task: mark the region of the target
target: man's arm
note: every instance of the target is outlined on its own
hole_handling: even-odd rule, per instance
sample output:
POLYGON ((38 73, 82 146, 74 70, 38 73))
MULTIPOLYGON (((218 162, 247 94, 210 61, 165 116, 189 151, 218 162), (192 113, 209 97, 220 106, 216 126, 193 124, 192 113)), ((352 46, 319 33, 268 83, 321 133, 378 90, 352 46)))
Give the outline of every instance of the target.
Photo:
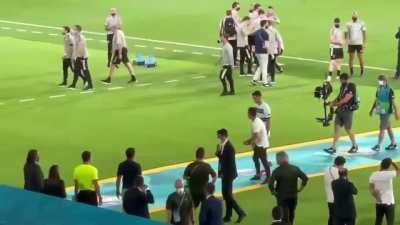
POLYGON ((167 209, 166 212, 166 224, 171 224, 172 216, 172 211, 169 209, 167 209))
POLYGON ((266 119, 265 123, 266 123, 267 134, 269 135, 271 130, 271 117, 267 118, 266 119))
POLYGON ((309 179, 305 173, 301 170, 298 168, 297 167, 298 172, 298 176, 301 180, 302 181, 301 186, 299 190, 299 192, 301 192, 307 184, 308 183, 308 179, 309 179))
POLYGON ((98 197, 99 205, 102 205, 103 201, 102 203, 102 198, 101 193, 100 186, 98 182, 98 180, 93 180, 93 181, 95 188, 96 193, 98 197))
POLYGON ((252 132, 252 136, 243 143, 246 145, 254 145, 254 144, 258 138, 259 137, 259 133, 257 132, 252 132))
POLYGON ((353 195, 357 195, 358 193, 358 191, 354 184, 351 182, 350 181, 351 190, 353 195))
POLYGON ((366 30, 364 30, 362 31, 363 35, 363 48, 365 48, 367 44, 367 35, 366 30))
POLYGON ((118 175, 116 181, 116 195, 119 200, 120 197, 120 185, 122 176, 120 175, 118 175))
POLYGON ((218 178, 216 173, 212 167, 208 164, 209 168, 209 172, 212 177, 212 181, 211 181, 214 185, 217 180, 217 178, 218 178))
POLYGON ((276 195, 275 185, 276 179, 276 175, 275 170, 271 175, 268 181, 268 187, 272 195, 276 195))
POLYGON ((396 101, 395 102, 395 98, 392 98, 392 106, 396 120, 399 120, 400 117, 396 101))
POLYGON ((353 97, 354 96, 353 93, 347 93, 344 98, 338 101, 335 101, 331 103, 331 106, 334 107, 339 107, 349 102, 353 97))
POLYGON ((154 202, 154 197, 151 191, 150 190, 146 190, 145 195, 146 195, 146 199, 147 203, 153 204, 154 202))
POLYGON ((74 188, 75 200, 76 200, 79 190, 79 184, 77 180, 75 178, 74 183, 74 188))
POLYGON ((400 172, 399 168, 395 162, 392 162, 392 165, 396 172, 396 176, 400 176, 400 172))
POLYGON ((372 116, 376 106, 376 100, 375 100, 370 110, 369 115, 372 116))

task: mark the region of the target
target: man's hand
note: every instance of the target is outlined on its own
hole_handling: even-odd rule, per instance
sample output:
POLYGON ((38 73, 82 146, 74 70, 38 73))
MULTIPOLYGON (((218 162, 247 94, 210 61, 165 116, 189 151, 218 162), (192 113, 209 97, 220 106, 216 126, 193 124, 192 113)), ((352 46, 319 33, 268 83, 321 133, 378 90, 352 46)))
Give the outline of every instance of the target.
POLYGON ((117 199, 120 199, 120 191, 118 190, 117 189, 116 194, 117 199))
POLYGON ((104 204, 103 203, 103 201, 102 196, 99 196, 98 199, 99 202, 97 203, 100 205, 104 204))

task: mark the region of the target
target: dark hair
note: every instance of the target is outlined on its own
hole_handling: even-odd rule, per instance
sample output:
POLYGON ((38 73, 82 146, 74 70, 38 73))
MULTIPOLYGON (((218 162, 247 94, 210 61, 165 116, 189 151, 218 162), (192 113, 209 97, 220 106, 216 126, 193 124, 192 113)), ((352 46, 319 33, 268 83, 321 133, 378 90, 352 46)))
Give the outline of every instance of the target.
POLYGON ((232 8, 235 8, 239 5, 241 4, 237 1, 236 1, 232 3, 232 8))
POLYGON ((75 27, 78 31, 82 31, 82 26, 80 25, 75 25, 75 27))
POLYGON ((343 73, 341 74, 340 75, 340 80, 348 80, 349 79, 349 75, 347 73, 343 73))
POLYGON ((340 23, 340 17, 339 19, 338 17, 334 19, 334 23, 340 23))
POLYGON ((250 17, 248 16, 244 16, 246 17, 243 17, 241 21, 244 22, 242 21, 246 21, 250 20, 250 17))
POLYGON ((335 158, 334 163, 336 166, 342 166, 346 163, 346 159, 342 156, 339 156, 335 158))
POLYGON ((135 149, 131 147, 130 147, 126 149, 125 154, 128 159, 131 159, 135 157, 135 149))
POLYGON ((91 152, 89 151, 84 151, 83 153, 82 151, 81 157, 83 161, 83 162, 87 162, 91 160, 91 152))
POLYGON ((248 108, 248 114, 253 117, 256 117, 257 115, 257 109, 255 107, 252 107, 248 108))
POLYGON ((392 159, 390 158, 386 158, 382 160, 380 165, 383 170, 389 169, 392 164, 392 159))
POLYGON ((273 7, 274 6, 270 5, 266 8, 271 9, 273 9, 273 7))
POLYGON ((134 184, 137 188, 137 186, 141 186, 144 185, 144 180, 143 176, 136 176, 138 177, 134 178, 134 184))
POLYGON ((253 92, 252 95, 252 96, 256 96, 261 97, 262 95, 261 91, 257 90, 253 92))
POLYGON ((60 180, 59 168, 58 165, 52 165, 49 170, 49 172, 48 179, 51 180, 60 180))
POLYGON ((340 170, 339 171, 339 176, 340 178, 344 178, 347 177, 348 173, 348 170, 346 169, 342 169, 340 170))
POLYGON ((265 14, 265 11, 263 9, 259 9, 258 12, 259 15, 264 14, 265 14))
POLYGON ((278 151, 280 152, 276 153, 276 158, 284 158, 282 157, 288 158, 288 154, 284 151, 278 151))
POLYGON ((222 135, 226 137, 228 136, 228 131, 224 128, 223 128, 217 131, 218 136, 219 135, 222 135))
POLYGON ((70 27, 68 26, 63 26, 63 29, 69 33, 70 31, 70 27))
POLYGON ((261 6, 261 4, 257 3, 254 4, 254 9, 256 10, 260 8, 261 6))
POLYGON ((232 14, 231 10, 227 10, 226 12, 226 16, 228 16, 232 15, 232 14))
POLYGON ((272 218, 275 220, 281 220, 283 217, 283 211, 281 207, 279 206, 275 206, 272 210, 272 218))
POLYGON ((33 149, 29 150, 26 158, 26 162, 27 164, 34 163, 37 161, 38 155, 38 151, 36 149, 33 149))
POLYGON ((203 159, 205 156, 205 149, 203 147, 199 147, 196 151, 196 159, 203 159))
POLYGON ((206 187, 206 191, 207 193, 212 195, 213 193, 214 195, 215 189, 215 185, 212 183, 208 183, 206 187))
POLYGON ((261 28, 262 28, 266 26, 268 21, 267 20, 264 20, 260 21, 260 24, 261 28))

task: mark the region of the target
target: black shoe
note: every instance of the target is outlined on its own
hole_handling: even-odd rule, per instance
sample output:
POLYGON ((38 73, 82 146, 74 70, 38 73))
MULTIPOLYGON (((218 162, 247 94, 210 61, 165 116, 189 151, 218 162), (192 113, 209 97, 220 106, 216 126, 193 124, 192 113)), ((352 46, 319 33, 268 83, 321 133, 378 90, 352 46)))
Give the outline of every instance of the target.
POLYGON ((231 91, 227 94, 230 95, 235 95, 235 92, 233 91, 231 91))
POLYGON ((237 223, 241 223, 247 215, 245 213, 241 213, 243 214, 240 214, 236 222, 237 223))
POLYGON ((255 180, 259 180, 262 178, 258 175, 253 176, 250 180, 255 181, 255 180))
POLYGON ((224 223, 228 223, 232 220, 230 218, 224 217, 223 220, 224 223))
POLYGON ((335 154, 336 153, 336 149, 332 147, 325 149, 323 149, 326 153, 331 154, 335 154))
POLYGON ((372 148, 370 149, 377 152, 381 151, 380 150, 380 145, 376 145, 372 148))
POLYGON ((135 83, 137 80, 135 76, 133 75, 131 75, 131 79, 127 82, 130 83, 135 83))
POLYGON ((348 152, 348 153, 353 154, 358 152, 358 146, 352 146, 348 152))
POLYGON ((220 96, 227 96, 228 94, 228 92, 225 92, 225 91, 221 93, 220 96))
POLYGON ((111 84, 111 78, 109 77, 103 80, 100 80, 105 84, 111 84))
POLYGON ((76 86, 71 84, 71 85, 68 86, 69 89, 75 89, 76 87, 76 86))
POLYGON ((68 84, 65 82, 63 82, 57 85, 61 87, 62 86, 66 86, 68 84))
POLYGON ((391 144, 384 149, 387 150, 392 151, 397 149, 397 144, 391 144))
POLYGON ((93 89, 94 88, 90 87, 87 86, 83 88, 83 91, 89 91, 93 89))

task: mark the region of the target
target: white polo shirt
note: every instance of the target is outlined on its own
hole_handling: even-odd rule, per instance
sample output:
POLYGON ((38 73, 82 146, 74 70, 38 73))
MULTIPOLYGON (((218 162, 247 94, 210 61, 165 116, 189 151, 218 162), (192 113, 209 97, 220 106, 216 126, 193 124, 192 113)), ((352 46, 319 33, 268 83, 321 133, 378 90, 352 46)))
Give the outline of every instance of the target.
POLYGON ((74 39, 71 33, 66 33, 64 36, 64 58, 71 59, 69 58, 73 58, 74 44, 74 39))
POLYGON ((240 23, 237 30, 237 47, 246 47, 248 44, 248 34, 250 33, 248 27, 245 23, 240 23))
POLYGON ((324 182, 326 195, 326 199, 328 203, 334 203, 334 197, 332 189, 332 181, 339 179, 339 169, 336 167, 332 166, 328 168, 327 168, 324 174, 324 182))
POLYGON ((122 30, 118 29, 117 29, 114 34, 112 43, 112 47, 113 51, 117 50, 119 47, 123 48, 127 48, 127 44, 124 32, 122 30))
POLYGON ((358 21, 354 22, 352 21, 347 23, 347 31, 349 39, 349 45, 363 45, 364 41, 363 32, 366 31, 366 27, 363 21, 358 21))
POLYGON ((270 144, 269 143, 266 127, 264 123, 260 118, 256 117, 252 123, 252 134, 255 133, 257 133, 257 137, 255 141, 255 145, 258 147, 268 148, 270 144))
POLYGON ((105 26, 107 30, 107 34, 113 34, 112 28, 120 28, 122 25, 122 20, 120 16, 116 15, 115 16, 109 15, 108 17, 107 15, 105 22, 105 26))
POLYGON ((257 117, 263 120, 270 118, 271 118, 271 109, 269 105, 267 103, 263 102, 260 104, 256 104, 257 112, 257 117))
POLYGON ((81 33, 74 36, 75 40, 74 53, 74 58, 80 57, 81 58, 86 58, 88 57, 88 53, 86 40, 83 34, 81 33))
POLYGON ((330 43, 330 48, 343 48, 344 40, 344 36, 343 32, 340 28, 333 27, 330 31, 330 41, 333 42, 337 43, 341 43, 343 45, 341 45, 330 43))
POLYGON ((381 202, 376 203, 390 205, 395 204, 395 200, 393 190, 393 180, 397 175, 396 171, 378 171, 371 174, 369 181, 370 184, 374 184, 375 190, 379 191, 378 192, 381 197, 381 202))

